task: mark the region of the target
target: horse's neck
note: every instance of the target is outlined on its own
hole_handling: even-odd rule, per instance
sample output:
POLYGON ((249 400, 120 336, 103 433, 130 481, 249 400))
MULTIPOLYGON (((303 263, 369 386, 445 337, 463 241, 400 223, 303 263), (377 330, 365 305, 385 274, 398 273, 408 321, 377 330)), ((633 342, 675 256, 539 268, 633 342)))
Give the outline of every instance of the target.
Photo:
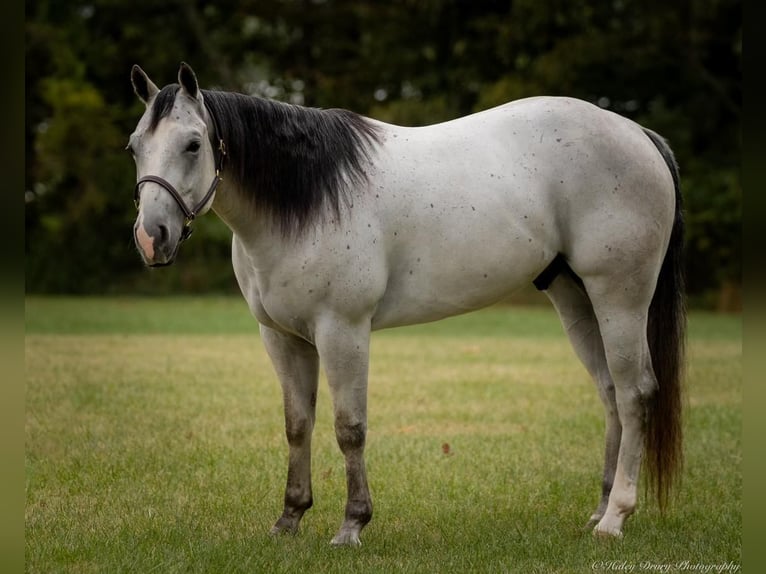
POLYGON ((268 274, 287 257, 289 258, 290 248, 297 246, 294 242, 286 241, 277 223, 267 214, 258 214, 251 201, 232 184, 216 198, 212 209, 234 234, 233 250, 239 250, 240 258, 233 257, 233 262, 238 280, 242 281, 243 274, 250 275, 255 269, 268 274))
POLYGON ((258 216, 253 204, 241 190, 237 188, 235 184, 226 178, 217 193, 213 204, 212 209, 234 234, 250 243, 255 243, 261 234, 271 227, 271 223, 258 216))

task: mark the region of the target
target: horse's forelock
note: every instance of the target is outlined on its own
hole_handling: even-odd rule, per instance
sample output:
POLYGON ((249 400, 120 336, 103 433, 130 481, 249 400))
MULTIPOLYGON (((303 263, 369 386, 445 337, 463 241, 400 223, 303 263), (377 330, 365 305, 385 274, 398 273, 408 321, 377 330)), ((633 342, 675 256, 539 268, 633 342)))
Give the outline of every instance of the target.
POLYGON ((169 84, 161 89, 157 94, 152 103, 149 131, 154 131, 161 120, 169 115, 174 105, 177 93, 180 88, 179 84, 169 84))

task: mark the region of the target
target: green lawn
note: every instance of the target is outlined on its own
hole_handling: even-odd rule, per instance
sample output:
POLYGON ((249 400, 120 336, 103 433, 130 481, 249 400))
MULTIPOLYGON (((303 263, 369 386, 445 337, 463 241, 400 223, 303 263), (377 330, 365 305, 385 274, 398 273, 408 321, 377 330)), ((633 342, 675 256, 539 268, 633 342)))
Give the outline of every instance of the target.
POLYGON ((572 572, 615 571, 623 562, 638 572, 669 565, 677 569, 741 563, 742 462, 742 346, 740 317, 694 314, 690 318, 690 361, 686 403, 686 465, 681 486, 667 515, 660 516, 655 502, 643 497, 622 541, 599 541, 581 529, 598 501, 602 458, 603 413, 594 388, 570 348, 551 308, 500 307, 433 324, 376 333, 372 345, 367 462, 376 516, 362 534, 362 548, 337 550, 328 545, 343 515, 345 484, 342 458, 334 441, 329 393, 321 381, 313 459, 315 506, 307 513, 298 536, 272 538, 266 533, 281 511, 287 452, 279 387, 244 302, 237 298, 28 298, 26 306, 26 567, 28 572, 157 572, 572 572))

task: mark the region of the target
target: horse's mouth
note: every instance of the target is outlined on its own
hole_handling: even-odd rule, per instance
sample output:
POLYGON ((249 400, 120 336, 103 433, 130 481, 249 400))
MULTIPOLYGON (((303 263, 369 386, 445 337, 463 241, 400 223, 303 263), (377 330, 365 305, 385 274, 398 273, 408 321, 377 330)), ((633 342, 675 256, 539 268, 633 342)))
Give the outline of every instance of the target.
POLYGON ((171 253, 164 258, 157 260, 148 261, 144 257, 145 264, 150 268, 159 268, 166 267, 171 265, 175 262, 180 246, 180 242, 177 242, 171 253))
POLYGON ((137 248, 145 265, 150 268, 158 268, 170 266, 175 262, 180 246, 180 242, 175 245, 170 253, 166 255, 164 251, 160 249, 154 249, 151 257, 147 256, 140 247, 137 248))
POLYGON ((145 265, 150 268, 156 268, 169 266, 175 261, 182 242, 180 239, 173 243, 168 240, 167 234, 159 238, 146 234, 142 226, 137 223, 134 227, 134 239, 135 245, 145 265))
POLYGON ((175 255, 167 261, 166 262, 148 263, 147 266, 151 268, 160 268, 169 266, 173 264, 175 260, 175 255))

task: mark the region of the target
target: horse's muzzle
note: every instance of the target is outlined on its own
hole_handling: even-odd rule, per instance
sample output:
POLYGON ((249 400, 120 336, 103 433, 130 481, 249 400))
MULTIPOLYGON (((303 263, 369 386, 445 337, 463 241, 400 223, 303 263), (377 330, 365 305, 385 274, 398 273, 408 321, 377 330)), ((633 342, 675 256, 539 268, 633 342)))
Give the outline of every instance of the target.
POLYGON ((145 264, 150 267, 161 267, 169 265, 174 262, 180 241, 172 239, 171 234, 166 226, 161 224, 147 225, 139 219, 134 226, 134 239, 139 252, 145 264))

